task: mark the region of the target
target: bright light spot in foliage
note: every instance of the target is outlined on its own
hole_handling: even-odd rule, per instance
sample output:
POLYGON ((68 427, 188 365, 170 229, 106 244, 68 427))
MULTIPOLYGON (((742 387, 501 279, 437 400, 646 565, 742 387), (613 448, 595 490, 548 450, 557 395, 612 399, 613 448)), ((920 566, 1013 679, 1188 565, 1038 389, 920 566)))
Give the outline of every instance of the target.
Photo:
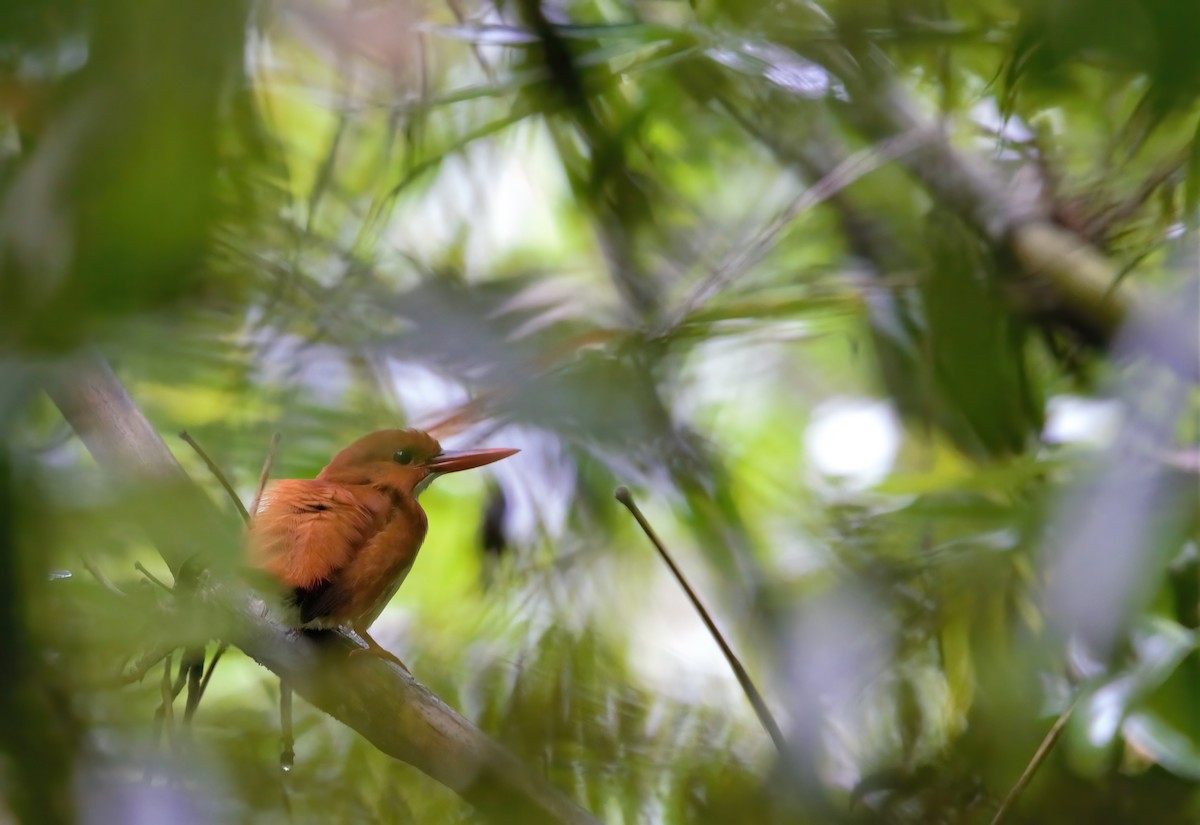
POLYGON ((1102 447, 1110 444, 1118 429, 1120 413, 1116 402, 1063 395, 1048 399, 1047 414, 1043 437, 1046 442, 1060 444, 1081 444, 1089 446, 1102 447))
POLYGON ((841 397, 825 401, 813 411, 806 435, 806 449, 810 464, 821 474, 846 489, 859 490, 867 489, 882 480, 892 468, 900 444, 901 430, 895 412, 888 403, 874 399, 841 397))

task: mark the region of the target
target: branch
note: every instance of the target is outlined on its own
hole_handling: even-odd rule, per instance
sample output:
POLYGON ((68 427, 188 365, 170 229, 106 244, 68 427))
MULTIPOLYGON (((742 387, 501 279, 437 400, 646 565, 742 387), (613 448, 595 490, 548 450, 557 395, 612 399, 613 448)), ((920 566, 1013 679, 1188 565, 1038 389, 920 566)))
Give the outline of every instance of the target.
POLYGON ((1034 198, 1013 188, 996 167, 953 147, 945 134, 932 128, 904 89, 883 69, 874 70, 874 78, 833 66, 852 89, 852 103, 844 110, 851 123, 868 138, 881 141, 919 132, 929 137, 922 145, 901 158, 901 163, 942 205, 962 215, 995 249, 1015 262, 1020 276, 1015 282, 1030 315, 1054 315, 1093 345, 1106 348, 1113 344, 1121 330, 1133 326, 1142 350, 1192 381, 1200 376, 1200 356, 1188 340, 1192 322, 1166 307, 1153 305, 1131 289, 1115 290, 1119 272, 1103 253, 1085 239, 1049 220, 1034 198))
MULTIPOLYGON (((595 823, 593 818, 406 673, 377 657, 359 656, 347 661, 347 651, 358 646, 338 632, 313 636, 293 630, 263 615, 262 603, 234 584, 220 583, 198 594, 202 606, 213 610, 221 636, 291 684, 310 703, 358 732, 385 754, 408 763, 444 785, 483 812, 534 822, 595 823)), ((103 469, 120 480, 175 488, 183 498, 192 529, 181 529, 178 510, 157 519, 153 514, 166 508, 144 508, 141 521, 174 571, 199 552, 200 545, 231 551, 240 547, 240 532, 190 480, 103 358, 91 352, 47 380, 47 391, 103 469)))
POLYGON ((627 508, 666 564, 721 651, 748 699, 764 730, 771 739, 778 753, 784 757, 787 753, 787 743, 782 731, 754 682, 682 572, 636 503, 627 487, 621 486, 615 490, 614 496, 618 502, 627 508))
MULTIPOLYGON (((1031 195, 1015 190, 997 167, 953 147, 945 134, 920 112, 906 91, 884 70, 876 67, 870 80, 846 54, 832 51, 823 61, 852 91, 852 101, 840 111, 861 134, 879 143, 923 138, 897 158, 913 177, 945 207, 963 216, 989 243, 1005 263, 999 271, 1017 271, 1009 284, 1016 311, 1037 321, 1051 320, 1070 329, 1094 347, 1109 348, 1124 329, 1138 354, 1146 354, 1188 380, 1200 380, 1200 349, 1190 345, 1195 311, 1176 300, 1151 301, 1127 288, 1116 290, 1121 274, 1100 250, 1080 236, 1051 221, 1031 195)), ((799 107, 801 127, 769 130, 743 112, 724 94, 717 99, 744 129, 786 163, 815 181, 830 176, 852 156, 838 130, 824 119, 822 108, 799 107)), ((877 216, 881 204, 840 191, 827 198, 839 216, 851 247, 883 273, 907 268, 915 262, 877 216)), ((691 94, 709 99, 711 89, 691 88, 691 94)), ((1188 295, 1197 291, 1194 279, 1179 291, 1188 295)))
POLYGON ((1078 702, 1078 696, 1068 706, 1055 721, 1039 745, 1030 761, 1013 787, 1004 798, 991 821, 991 825, 1002 825, 1009 811, 1018 799, 1050 752, 1058 741, 1078 702))
POLYGON ((267 453, 265 457, 255 495, 251 504, 250 513, 257 516, 262 500, 270 475, 275 457, 281 438, 281 433, 274 432, 271 438, 267 453))
POLYGON ((102 469, 110 473, 116 482, 128 484, 137 498, 141 495, 150 506, 139 507, 138 516, 173 574, 177 573, 190 558, 209 556, 213 547, 232 549, 239 546, 240 529, 226 520, 198 486, 194 484, 101 356, 86 354, 47 376, 46 390, 102 469), (151 491, 156 495, 176 494, 178 509, 150 505, 151 491), (189 529, 181 529, 180 514, 198 519, 189 529))
POLYGON ((249 521, 249 515, 246 508, 229 479, 215 462, 195 439, 186 430, 179 433, 179 437, 192 448, 201 459, 214 477, 222 487, 245 523, 249 521))

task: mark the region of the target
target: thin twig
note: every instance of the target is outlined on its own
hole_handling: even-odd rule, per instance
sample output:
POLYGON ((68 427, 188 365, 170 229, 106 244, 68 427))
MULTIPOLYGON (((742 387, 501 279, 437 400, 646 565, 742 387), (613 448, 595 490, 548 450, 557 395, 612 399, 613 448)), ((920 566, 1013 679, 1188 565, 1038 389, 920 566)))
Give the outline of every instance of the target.
MULTIPOLYGON (((491 83, 496 83, 495 71, 484 56, 478 42, 470 41, 469 47, 478 63, 491 83)), ((467 19, 458 0, 446 0, 447 4, 460 27, 467 25, 467 19)))
MULTIPOLYGON (((160 747, 164 726, 167 731, 167 736, 172 752, 177 752, 177 740, 174 725, 174 713, 173 702, 182 690, 186 674, 185 663, 182 657, 178 675, 173 685, 170 678, 173 652, 169 650, 164 661, 163 674, 160 684, 161 703, 154 713, 152 748, 156 750, 160 747)), ((146 767, 143 779, 151 779, 155 774, 157 768, 161 768, 166 764, 161 760, 157 760, 146 767)))
POLYGON ((166 584, 149 571, 140 561, 134 563, 134 568, 141 573, 151 582, 169 593, 174 594, 174 588, 166 584))
MULTIPOLYGON (((187 674, 187 698, 184 711, 183 722, 188 730, 217 664, 229 644, 222 642, 215 651, 213 658, 206 670, 204 666, 204 647, 194 648, 184 651, 181 661, 181 676, 185 665, 187 674)), ((245 523, 250 524, 250 515, 226 477, 194 439, 185 431, 180 433, 180 437, 191 446, 204 461, 209 469, 218 480, 236 506, 245 523)), ((280 437, 276 432, 272 438, 253 504, 253 511, 257 511, 280 437)))
POLYGON ((285 678, 280 678, 280 706, 281 740, 280 767, 283 772, 290 772, 294 763, 294 740, 292 718, 292 702, 293 694, 290 682, 285 678))
POLYGON ((811 186, 801 192, 746 244, 735 248, 725 255, 673 314, 668 328, 677 327, 719 291, 762 259, 775 245, 779 235, 802 214, 816 207, 859 180, 890 162, 917 149, 928 140, 928 134, 922 130, 914 130, 880 142, 876 145, 851 155, 811 186))
POLYGON ((210 681, 216 665, 228 647, 228 643, 221 642, 214 653, 213 657, 206 670, 203 669, 204 655, 204 649, 199 647, 199 664, 195 663, 195 654, 192 655, 192 662, 189 668, 188 695, 185 707, 184 724, 189 727, 210 681))
POLYGON ((190 729, 191 721, 197 711, 202 693, 201 688, 206 652, 205 646, 199 646, 186 649, 182 652, 181 665, 186 668, 187 682, 186 680, 187 692, 183 720, 185 731, 190 737, 190 729))
POLYGON ((249 516, 246 509, 229 480, 217 465, 211 458, 187 431, 182 431, 178 436, 193 449, 206 465, 212 475, 216 478, 236 507, 244 521, 249 521, 249 516))
POLYGON ((138 658, 129 672, 125 673, 123 668, 116 678, 115 685, 122 686, 141 681, 149 671, 153 667, 166 656, 172 653, 174 648, 155 648, 147 651, 138 658))
POLYGON ((199 688, 199 693, 201 698, 206 690, 213 674, 217 663, 230 645, 226 642, 221 642, 216 649, 213 657, 204 675, 199 688))
MULTIPOLYGON (((190 730, 190 725, 215 670, 217 664, 228 646, 227 642, 221 642, 214 653, 213 658, 205 670, 204 665, 204 649, 200 647, 199 662, 194 661, 196 656, 189 657, 186 650, 184 655, 188 663, 188 692, 184 715, 184 723, 190 730)), ((250 515, 226 477, 192 437, 185 430, 180 435, 198 454, 221 484, 237 508, 244 522, 249 525, 250 515)), ((279 433, 274 433, 253 502, 252 511, 257 511, 280 437, 279 433)))
MULTIPOLYGON (((204 665, 204 650, 200 647, 199 662, 194 661, 195 656, 190 656, 186 650, 184 656, 188 664, 188 692, 184 715, 184 724, 189 728, 218 662, 228 647, 228 643, 221 642, 215 652, 213 658, 205 670, 204 665)), ((250 515, 228 479, 195 440, 184 430, 179 436, 200 456, 234 503, 245 524, 250 524, 250 515)), ((251 510, 257 512, 263 491, 280 437, 279 433, 275 433, 272 438, 251 510)))
POLYGON ((107 590, 119 596, 123 596, 126 594, 118 587, 92 563, 87 556, 80 555, 81 562, 85 569, 107 590))
POLYGON ((173 701, 177 693, 171 681, 172 656, 169 652, 164 661, 163 674, 160 683, 161 704, 156 715, 158 726, 156 733, 156 740, 165 728, 168 741, 173 752, 176 746, 174 723, 173 701))
POLYGON ((280 686, 281 751, 279 760, 280 770, 280 791, 283 808, 290 822, 292 818, 292 808, 290 778, 295 758, 292 719, 293 693, 290 681, 285 677, 280 677, 280 686))
POLYGON ((734 653, 708 612, 633 499, 628 488, 621 486, 614 493, 616 500, 627 508, 655 547, 683 589, 721 650, 753 708, 762 726, 772 740, 780 754, 787 753, 787 743, 779 726, 767 707, 765 701, 740 661, 734 653))
POLYGON ((1016 783, 1005 797, 992 820, 990 825, 1001 825, 1010 809, 1030 782, 1037 771, 1061 736, 1066 724, 1078 702, 1078 696, 1062 713, 1055 722, 1045 736, 1028 764, 1016 783))
POLYGON ((281 433, 275 432, 272 436, 266 457, 263 465, 255 495, 252 503, 251 514, 257 514, 265 488, 267 484, 277 449, 281 439, 281 433))

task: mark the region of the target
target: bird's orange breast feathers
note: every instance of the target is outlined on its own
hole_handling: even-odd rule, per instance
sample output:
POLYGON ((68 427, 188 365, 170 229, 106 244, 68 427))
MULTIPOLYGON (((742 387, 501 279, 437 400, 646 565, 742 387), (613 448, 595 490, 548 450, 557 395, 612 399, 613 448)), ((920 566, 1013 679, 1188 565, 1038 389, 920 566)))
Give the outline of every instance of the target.
POLYGON ((294 588, 310 588, 330 579, 351 562, 358 551, 385 526, 392 503, 384 493, 368 486, 354 487, 318 480, 282 480, 269 487, 250 528, 248 547, 250 564, 276 577, 283 586, 294 588))

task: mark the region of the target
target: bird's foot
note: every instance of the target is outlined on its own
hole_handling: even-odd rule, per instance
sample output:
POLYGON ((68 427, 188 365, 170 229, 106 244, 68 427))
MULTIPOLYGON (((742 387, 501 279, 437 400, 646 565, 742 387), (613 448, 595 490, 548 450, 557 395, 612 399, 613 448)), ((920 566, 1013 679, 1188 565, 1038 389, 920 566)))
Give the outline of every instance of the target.
POLYGON ((350 656, 367 654, 374 655, 394 663, 400 667, 405 673, 412 673, 402 660, 394 654, 384 648, 377 642, 363 629, 357 628, 353 628, 355 633, 367 644, 367 648, 359 648, 351 651, 350 656))

